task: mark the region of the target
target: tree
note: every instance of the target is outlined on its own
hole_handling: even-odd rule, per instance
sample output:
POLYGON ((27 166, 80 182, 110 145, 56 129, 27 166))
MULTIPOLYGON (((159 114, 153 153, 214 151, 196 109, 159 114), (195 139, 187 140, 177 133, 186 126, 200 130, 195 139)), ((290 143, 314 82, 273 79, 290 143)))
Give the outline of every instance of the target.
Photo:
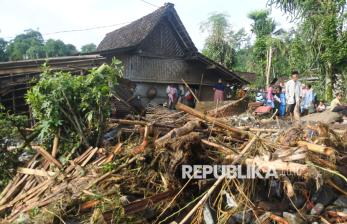
MULTIPOLYGON (((266 83, 268 86, 271 66, 272 50, 272 41, 271 36, 275 29, 276 25, 274 21, 269 17, 270 13, 268 10, 256 10, 248 14, 248 16, 253 22, 251 26, 252 28, 252 32, 256 35, 256 39, 253 48, 253 59, 256 63, 255 64, 257 68, 257 72, 261 74, 260 78, 264 79, 266 73, 266 83)), ((257 80, 261 82, 264 80, 257 80)))
POLYGON ((8 45, 7 41, 6 41, 2 38, 0 38, 0 62, 3 62, 8 60, 8 56, 6 51, 7 43, 8 45))
POLYGON ((71 44, 66 44, 66 52, 65 50, 66 54, 64 55, 68 56, 77 54, 78 52, 75 46, 71 44))
POLYGON ((43 45, 44 47, 44 41, 42 36, 40 32, 29 29, 25 31, 25 33, 17 35, 14 39, 14 40, 9 43, 6 50, 7 50, 9 58, 12 60, 18 60, 27 59, 40 58, 44 56, 45 55, 43 45))
POLYGON ((243 43, 247 41, 248 37, 246 34, 244 29, 241 29, 236 32, 233 31, 231 26, 228 20, 228 15, 221 13, 212 13, 206 21, 202 23, 200 28, 203 32, 207 31, 209 35, 206 40, 204 48, 202 52, 203 54, 230 69, 235 65, 236 61, 236 51, 240 49, 243 43))
POLYGON ((90 44, 83 45, 81 48, 81 53, 87 53, 96 51, 96 47, 97 47, 94 43, 90 43, 90 44))
POLYGON ((123 66, 120 61, 114 60, 111 66, 104 64, 97 68, 92 68, 86 76, 75 76, 68 72, 52 72, 49 68, 45 68, 44 72, 42 73, 39 81, 33 88, 29 90, 26 96, 27 102, 32 110, 34 118, 37 120, 37 125, 41 128, 39 137, 45 143, 50 144, 54 135, 60 133, 61 139, 59 144, 61 148, 60 152, 64 154, 63 150, 70 149, 77 145, 93 145, 98 146, 101 142, 105 129, 106 120, 110 115, 110 96, 112 88, 117 84, 117 78, 123 73, 123 66))
POLYGON ((63 41, 60 40, 48 39, 45 44, 45 48, 46 56, 49 57, 55 57, 67 55, 67 48, 63 41))
POLYGON ((346 68, 345 62, 347 55, 347 35, 344 29, 346 15, 345 10, 346 6, 346 0, 329 0, 323 1, 309 0, 305 1, 287 0, 269 0, 269 4, 273 6, 278 7, 291 15, 293 20, 300 19, 300 28, 303 38, 305 46, 309 46, 307 54, 311 55, 309 64, 316 65, 325 83, 325 98, 330 99, 332 98, 335 79, 337 73, 343 73, 346 68))

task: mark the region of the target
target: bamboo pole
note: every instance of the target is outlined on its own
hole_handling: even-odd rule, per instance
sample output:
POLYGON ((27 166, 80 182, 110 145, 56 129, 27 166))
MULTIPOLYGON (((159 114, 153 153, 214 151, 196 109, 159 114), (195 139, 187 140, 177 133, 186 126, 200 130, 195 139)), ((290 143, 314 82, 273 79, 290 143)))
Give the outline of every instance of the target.
POLYGON ((54 164, 59 168, 61 169, 63 167, 62 164, 49 154, 43 147, 39 146, 32 146, 33 150, 34 149, 39 153, 48 161, 54 164))
POLYGON ((196 95, 195 94, 191 89, 187 83, 186 83, 184 79, 181 79, 182 81, 191 93, 197 102, 198 104, 200 102, 196 95))
POLYGON ((236 164, 249 149, 254 143, 257 139, 258 137, 256 134, 251 140, 244 148, 234 159, 232 163, 232 164, 236 164))
POLYGON ((226 175, 221 175, 207 192, 200 200, 190 211, 179 223, 180 224, 182 224, 187 223, 190 218, 197 210, 201 205, 203 205, 208 198, 214 191, 219 184, 224 180, 225 176, 226 175))

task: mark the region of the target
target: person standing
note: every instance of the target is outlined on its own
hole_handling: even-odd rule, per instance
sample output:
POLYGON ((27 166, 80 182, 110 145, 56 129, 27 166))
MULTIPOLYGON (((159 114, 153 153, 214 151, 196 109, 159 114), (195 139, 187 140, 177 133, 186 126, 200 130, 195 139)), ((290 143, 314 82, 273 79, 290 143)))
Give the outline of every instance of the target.
POLYGON ((178 91, 177 96, 178 94, 178 99, 177 101, 181 103, 183 103, 183 100, 185 95, 185 91, 184 86, 180 84, 179 86, 178 84, 178 91))
POLYGON ((281 87, 280 100, 281 101, 280 104, 279 113, 280 117, 284 117, 286 113, 286 99, 285 90, 285 86, 283 85, 282 89, 281 87))
POLYGON ((216 102, 225 100, 224 99, 224 93, 225 87, 223 83, 222 84, 222 79, 219 78, 218 81, 217 85, 216 83, 213 89, 214 91, 214 101, 216 102))
POLYGON ((312 113, 314 109, 314 103, 315 95, 312 88, 311 84, 308 84, 306 90, 305 94, 303 96, 303 115, 307 115, 308 113, 312 113))
POLYGON ((170 84, 169 84, 166 90, 166 92, 168 96, 168 108, 170 109, 174 109, 176 101, 177 101, 177 89, 174 85, 170 84))
POLYGON ((281 88, 278 84, 278 86, 275 86, 273 89, 274 106, 274 111, 277 111, 276 114, 277 117, 279 114, 281 102, 280 96, 281 92, 281 88))
POLYGON ((286 91, 285 90, 287 106, 288 113, 289 113, 291 117, 293 117, 296 104, 300 105, 301 89, 301 84, 299 80, 298 79, 299 74, 297 71, 293 71, 291 74, 291 79, 286 83, 285 87, 286 91))

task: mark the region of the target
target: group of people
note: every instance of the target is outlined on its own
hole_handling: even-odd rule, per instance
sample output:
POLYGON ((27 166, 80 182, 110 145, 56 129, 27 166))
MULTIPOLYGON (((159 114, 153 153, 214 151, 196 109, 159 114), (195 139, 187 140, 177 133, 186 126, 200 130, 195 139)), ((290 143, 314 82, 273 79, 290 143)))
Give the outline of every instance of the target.
POLYGON ((191 107, 194 107, 195 105, 195 100, 193 94, 190 92, 195 90, 190 89, 192 90, 191 91, 185 88, 183 85, 179 85, 169 84, 167 87, 166 91, 168 98, 168 100, 167 104, 169 109, 174 109, 177 102, 183 103, 191 107))
MULTIPOLYGON (((167 103, 169 109, 174 109, 177 102, 183 103, 191 107, 194 107, 196 102, 194 97, 191 91, 193 91, 195 95, 196 93, 196 89, 194 88, 190 88, 190 90, 182 85, 169 84, 167 87, 166 91, 167 95, 168 98, 167 103)), ((213 88, 214 94, 214 101, 217 102, 217 101, 232 100, 235 96, 236 94, 240 95, 239 92, 236 92, 236 87, 231 85, 230 85, 229 81, 226 85, 222 82, 222 79, 218 79, 218 83, 215 84, 213 88)))
POLYGON ((215 84, 213 89, 214 93, 214 101, 217 102, 227 100, 231 100, 235 98, 241 98, 244 96, 245 96, 247 88, 242 88, 237 90, 236 86, 230 84, 230 82, 227 82, 225 86, 221 79, 219 77, 218 81, 219 82, 215 84))
MULTIPOLYGON (((328 109, 323 100, 319 101, 318 102, 317 95, 312 88, 311 84, 305 85, 298 80, 300 74, 296 71, 291 72, 291 79, 285 83, 281 82, 277 83, 277 79, 273 80, 270 84, 266 91, 260 90, 256 95, 256 101, 260 102, 276 111, 280 117, 284 117, 286 114, 293 115, 296 106, 300 107, 299 108, 300 115, 306 115, 310 113, 318 112, 322 112, 328 109)), ((331 103, 329 109, 333 111, 339 110, 338 112, 344 112, 344 107, 341 103, 342 94, 338 93, 335 98, 331 103)))

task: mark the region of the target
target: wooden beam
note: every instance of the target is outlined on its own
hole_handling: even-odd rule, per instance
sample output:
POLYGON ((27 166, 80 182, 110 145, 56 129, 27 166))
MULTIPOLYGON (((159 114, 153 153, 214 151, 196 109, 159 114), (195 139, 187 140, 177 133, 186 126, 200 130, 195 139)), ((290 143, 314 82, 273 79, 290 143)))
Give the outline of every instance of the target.
POLYGON ((39 146, 30 146, 34 149, 40 154, 48 161, 51 163, 55 164, 57 167, 61 169, 63 167, 61 163, 51 156, 43 147, 39 146))
POLYGON ((42 170, 26 168, 22 167, 19 167, 17 170, 18 174, 19 173, 30 175, 33 175, 45 177, 51 177, 56 175, 56 173, 55 172, 42 170))

